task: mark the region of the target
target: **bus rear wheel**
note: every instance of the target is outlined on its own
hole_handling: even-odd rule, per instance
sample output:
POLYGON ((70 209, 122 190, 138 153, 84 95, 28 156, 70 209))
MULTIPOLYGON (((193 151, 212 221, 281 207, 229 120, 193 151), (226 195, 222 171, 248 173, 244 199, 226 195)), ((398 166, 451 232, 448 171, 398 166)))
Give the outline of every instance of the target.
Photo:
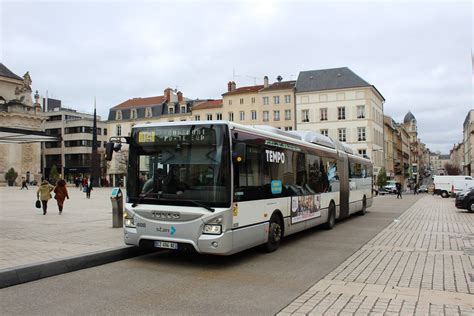
POLYGON ((365 215, 367 211, 366 212, 367 204, 366 198, 364 195, 363 199, 362 208, 359 212, 358 215, 362 215, 361 216, 365 215))
POLYGON ((280 245, 283 233, 283 226, 282 222, 280 218, 277 214, 273 214, 271 217, 269 224, 268 235, 268 240, 267 242, 264 246, 264 250, 267 252, 272 252, 278 249, 279 245, 280 245))
POLYGON ((328 209, 328 220, 324 226, 325 229, 330 230, 335 226, 336 220, 336 213, 335 204, 332 202, 331 202, 328 209))

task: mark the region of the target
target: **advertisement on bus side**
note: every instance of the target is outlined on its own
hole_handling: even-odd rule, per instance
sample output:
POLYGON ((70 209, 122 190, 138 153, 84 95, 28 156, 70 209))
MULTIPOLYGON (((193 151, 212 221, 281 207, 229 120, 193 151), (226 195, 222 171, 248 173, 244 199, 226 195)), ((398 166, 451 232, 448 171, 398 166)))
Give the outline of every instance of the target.
POLYGON ((307 195, 305 196, 296 196, 292 197, 291 204, 291 220, 292 224, 307 220, 314 218, 320 217, 321 215, 320 206, 321 208, 321 195, 307 195))

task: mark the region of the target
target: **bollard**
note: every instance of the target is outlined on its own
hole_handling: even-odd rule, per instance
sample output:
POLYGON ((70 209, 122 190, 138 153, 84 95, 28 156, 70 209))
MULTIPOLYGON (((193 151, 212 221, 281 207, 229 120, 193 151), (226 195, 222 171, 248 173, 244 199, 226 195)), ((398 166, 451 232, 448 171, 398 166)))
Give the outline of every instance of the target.
POLYGON ((123 227, 123 196, 122 191, 118 188, 114 188, 113 187, 111 196, 112 210, 112 220, 113 228, 119 228, 123 227))

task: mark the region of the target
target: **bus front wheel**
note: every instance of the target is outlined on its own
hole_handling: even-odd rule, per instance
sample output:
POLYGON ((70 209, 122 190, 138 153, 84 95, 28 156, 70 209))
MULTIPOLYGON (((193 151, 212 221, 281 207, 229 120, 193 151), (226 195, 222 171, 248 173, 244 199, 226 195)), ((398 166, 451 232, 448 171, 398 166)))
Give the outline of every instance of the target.
POLYGON ((277 214, 273 214, 271 217, 269 224, 268 235, 268 240, 264 248, 266 252, 272 252, 278 249, 279 246, 282 238, 283 232, 283 226, 282 222, 280 218, 277 214))

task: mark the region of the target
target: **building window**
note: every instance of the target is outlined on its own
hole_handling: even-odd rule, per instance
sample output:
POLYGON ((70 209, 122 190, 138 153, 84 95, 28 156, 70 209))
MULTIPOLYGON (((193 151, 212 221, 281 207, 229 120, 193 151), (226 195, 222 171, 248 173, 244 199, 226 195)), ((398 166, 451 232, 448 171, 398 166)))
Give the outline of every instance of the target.
POLYGON ((147 118, 152 117, 152 109, 150 108, 146 108, 145 111, 145 117, 147 118))
POLYGON ((170 114, 174 114, 174 107, 169 107, 168 110, 169 115, 170 114))
POLYGON ((121 125, 117 125, 116 128, 116 136, 121 136, 121 125))
POLYGON ((228 120, 230 121, 234 121, 234 116, 233 112, 229 112, 228 115, 228 120))
POLYGON ((104 136, 108 135, 107 134, 107 130, 108 129, 104 128, 104 136))
POLYGON ((138 118, 137 117, 137 110, 135 109, 131 109, 131 117, 129 118, 134 119, 138 118))
POLYGON ((273 96, 274 105, 275 104, 280 104, 280 100, 279 96, 273 96))
POLYGON ((268 105, 269 103, 269 97, 263 97, 263 103, 264 105, 268 105))
POLYGON ((212 114, 207 114, 207 120, 212 120, 212 114))
POLYGON ((292 126, 287 126, 286 128, 285 126, 285 131, 292 131, 292 129, 293 131, 292 126))
POLYGON ((232 105, 232 100, 230 98, 228 101, 229 106, 230 105, 232 105))
POLYGON ((185 106, 181 106, 181 113, 186 113, 186 107, 185 106))
POLYGON ((345 128, 342 128, 338 129, 338 135, 339 141, 344 142, 346 141, 346 130, 345 128))
POLYGON ((194 117, 196 121, 200 121, 200 115, 195 115, 195 117, 194 117))
POLYGON ((222 120, 222 113, 217 113, 216 116, 217 120, 222 120))
POLYGON ((321 129, 320 131, 321 135, 326 136, 328 136, 328 129, 321 129))
POLYGON ((116 120, 121 120, 122 118, 122 114, 121 110, 117 110, 116 113, 116 120))
POLYGON ((366 118, 365 117, 365 107, 364 105, 361 105, 357 106, 357 118, 360 119, 366 118))
POLYGON ((244 104, 244 98, 240 98, 240 104, 244 104))
POLYGON ((345 118, 345 107, 338 107, 338 120, 344 120, 345 118))
POLYGON ((274 121, 279 121, 280 119, 280 111, 274 111, 274 121))
POLYGON ((309 122, 309 110, 302 110, 302 122, 309 122))
POLYGON ((255 102, 255 97, 252 97, 251 99, 251 103, 254 104, 255 102))
POLYGON ((366 139, 366 131, 365 127, 359 127, 357 128, 358 134, 358 141, 365 141, 366 139))
POLYGON ((263 111, 263 121, 269 121, 269 111, 263 111))
POLYGON ((322 121, 326 121, 328 119, 327 116, 327 108, 321 108, 320 111, 320 120, 322 121))
POLYGON ((359 155, 363 156, 364 157, 368 156, 367 155, 366 149, 359 149, 358 151, 359 155))
POLYGON ((252 112, 251 110, 251 118, 253 121, 257 120, 257 112, 253 110, 252 112))
POLYGON ((291 120, 291 110, 285 110, 285 120, 291 120))
POLYGON ((244 121, 245 119, 245 112, 244 111, 240 111, 239 116, 240 114, 240 121, 244 121))
POLYGON ((285 103, 291 103, 291 95, 285 95, 285 103))

